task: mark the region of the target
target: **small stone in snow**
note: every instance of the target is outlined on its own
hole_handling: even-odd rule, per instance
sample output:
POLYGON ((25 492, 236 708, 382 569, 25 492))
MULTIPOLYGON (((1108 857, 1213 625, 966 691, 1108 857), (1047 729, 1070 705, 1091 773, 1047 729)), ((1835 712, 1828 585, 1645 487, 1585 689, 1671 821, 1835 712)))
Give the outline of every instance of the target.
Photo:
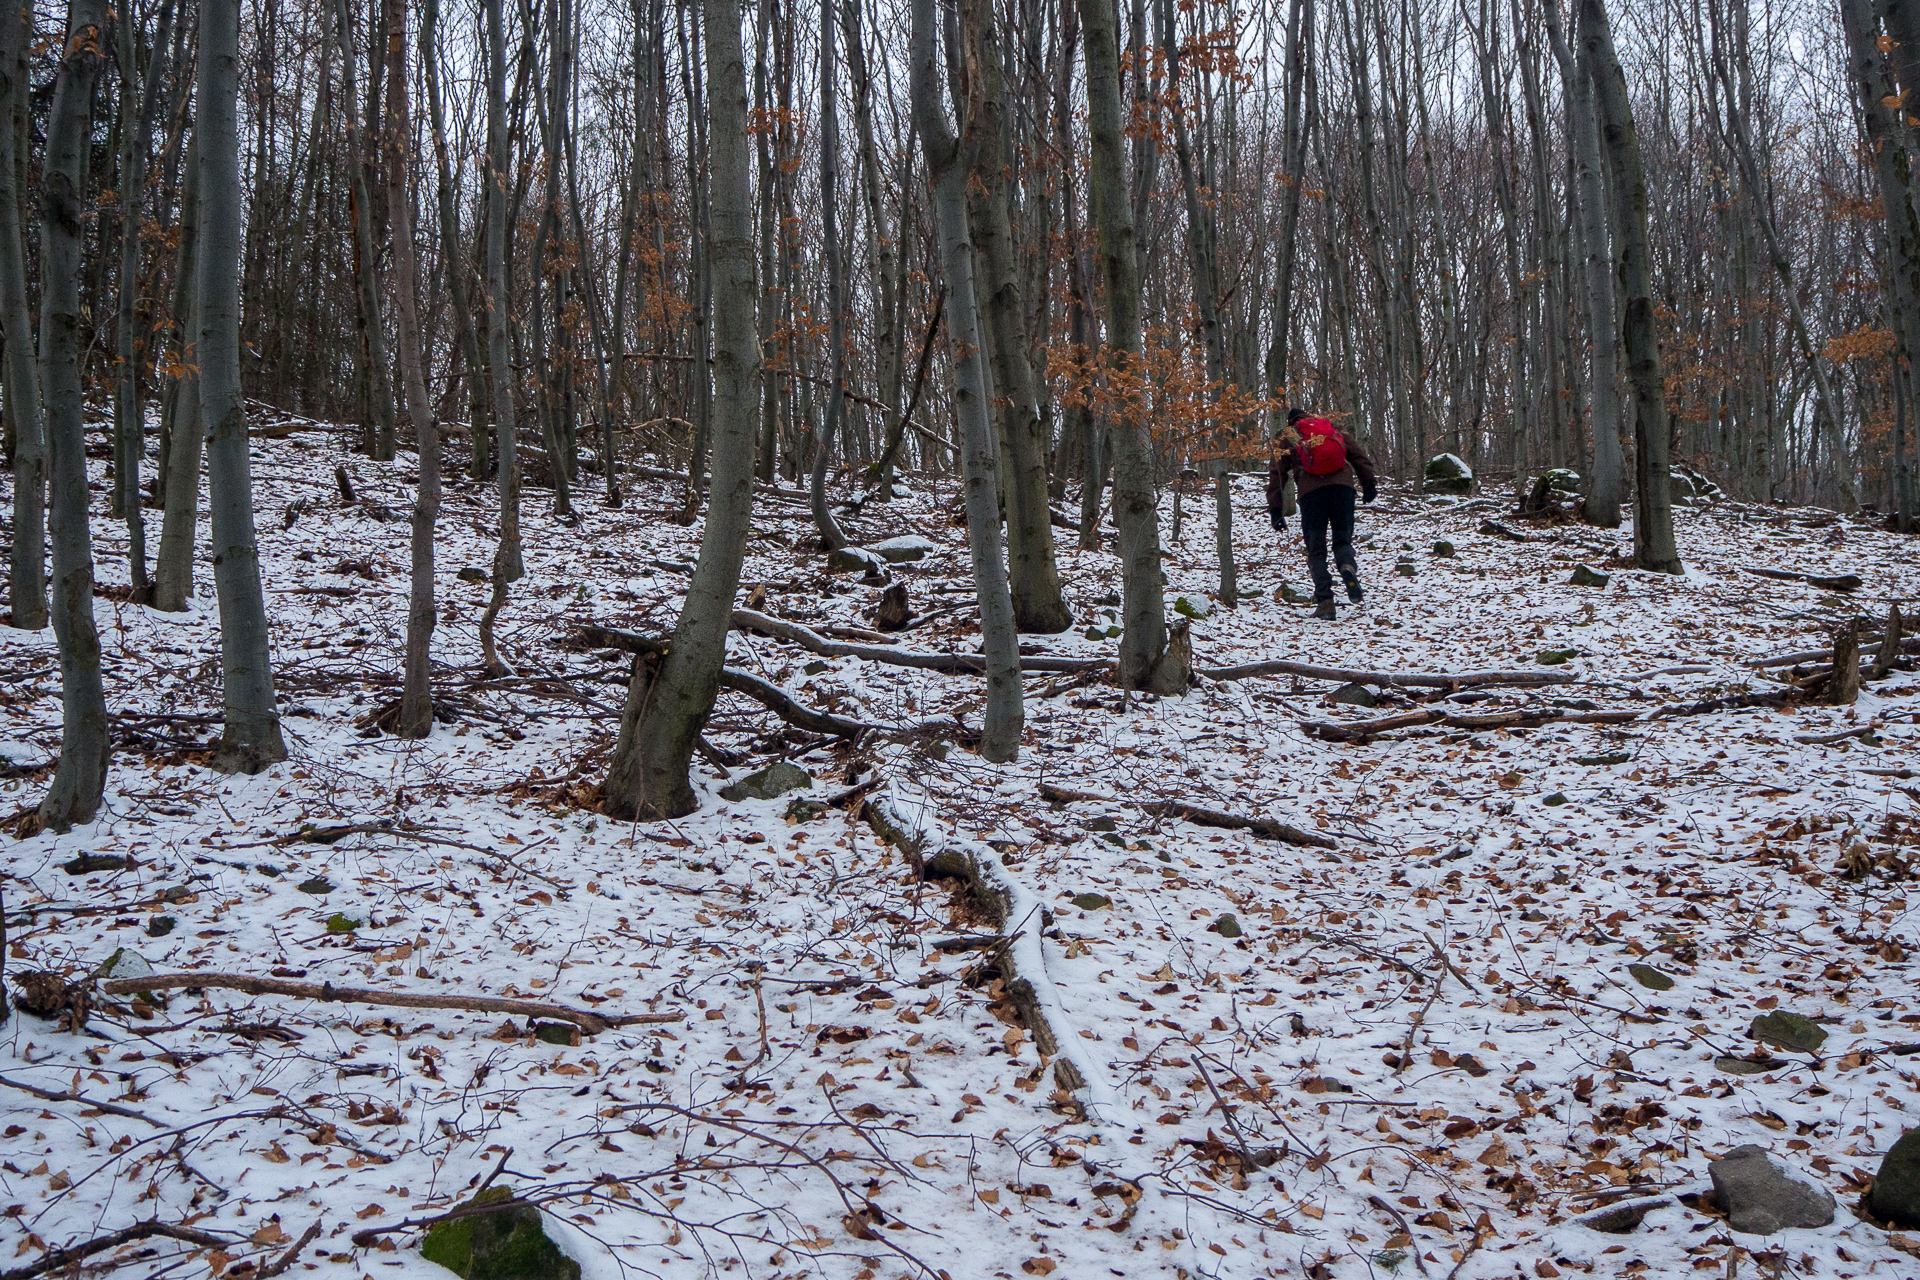
POLYGON ((1111 900, 1103 895, 1089 892, 1076 895, 1071 899, 1072 904, 1080 909, 1088 911, 1111 907, 1111 900))
POLYGON ((779 761, 721 790, 721 798, 731 801, 773 799, 786 792, 811 785, 813 780, 810 774, 789 762, 779 761))
POLYGON ((1355 706, 1365 708, 1375 708, 1378 704, 1377 699, 1364 684, 1354 682, 1342 686, 1329 695, 1329 701, 1336 704, 1355 706))
POLYGON ((1836 1202, 1827 1189, 1793 1176, 1760 1146, 1750 1144, 1737 1147, 1709 1165, 1716 1201, 1735 1231, 1766 1236, 1789 1228, 1822 1228, 1834 1222, 1836 1202))
POLYGON ((1242 930, 1234 914, 1227 913, 1222 915, 1209 926, 1207 930, 1219 934, 1222 938, 1229 939, 1242 937, 1242 930))
POLYGON ((1604 588, 1609 585, 1610 575, 1596 571, 1584 565, 1578 565, 1568 580, 1568 585, 1587 587, 1604 588))
POLYGON ((1749 1028, 1750 1037, 1785 1050, 1812 1054, 1817 1052, 1827 1037, 1827 1032, 1815 1022, 1801 1015, 1782 1010, 1755 1017, 1749 1028))
POLYGON ((1627 967, 1630 974, 1642 987, 1657 991, 1671 990, 1675 986, 1674 979, 1652 966, 1643 964, 1632 964, 1627 967))

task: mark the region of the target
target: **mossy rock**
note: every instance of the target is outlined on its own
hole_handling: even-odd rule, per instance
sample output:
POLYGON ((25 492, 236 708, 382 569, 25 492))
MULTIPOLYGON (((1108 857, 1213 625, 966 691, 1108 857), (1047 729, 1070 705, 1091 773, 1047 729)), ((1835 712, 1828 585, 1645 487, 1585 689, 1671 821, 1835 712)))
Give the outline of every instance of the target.
POLYGON ((422 1256, 469 1280, 580 1280, 580 1264, 565 1256, 544 1231, 539 1210, 533 1205, 514 1202, 512 1193, 504 1187, 488 1188, 456 1209, 500 1205, 495 1211, 462 1214, 433 1224, 421 1245, 422 1256))
POLYGON ((1805 1016, 1785 1010, 1779 1010, 1754 1018, 1747 1032, 1751 1038, 1787 1051, 1812 1054, 1818 1051, 1827 1037, 1826 1030, 1805 1016))
POLYGON ((1577 565, 1568 580, 1568 585, 1606 589, 1610 581, 1610 575, 1596 571, 1585 565, 1577 565))
POLYGON ((1425 488, 1430 492, 1465 494, 1471 490, 1474 474, 1470 466, 1456 455, 1448 453, 1431 458, 1426 464, 1424 471, 1425 488))
POLYGON ((348 916, 344 913, 336 912, 327 919, 326 926, 328 934, 338 934, 353 933, 363 926, 364 922, 356 918, 348 916))

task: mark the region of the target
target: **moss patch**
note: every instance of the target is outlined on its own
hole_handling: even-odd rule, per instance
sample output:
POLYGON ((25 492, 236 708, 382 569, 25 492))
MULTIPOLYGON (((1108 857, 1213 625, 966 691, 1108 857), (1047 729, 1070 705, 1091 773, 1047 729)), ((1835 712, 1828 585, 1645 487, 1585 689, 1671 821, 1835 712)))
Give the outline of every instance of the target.
POLYGON ((492 1205, 503 1206, 492 1212, 471 1213, 438 1222, 429 1229, 420 1249, 423 1257, 448 1269, 467 1280, 580 1280, 580 1265, 565 1256, 543 1231, 539 1209, 529 1204, 513 1204, 509 1189, 495 1186, 457 1207, 463 1209, 492 1205))

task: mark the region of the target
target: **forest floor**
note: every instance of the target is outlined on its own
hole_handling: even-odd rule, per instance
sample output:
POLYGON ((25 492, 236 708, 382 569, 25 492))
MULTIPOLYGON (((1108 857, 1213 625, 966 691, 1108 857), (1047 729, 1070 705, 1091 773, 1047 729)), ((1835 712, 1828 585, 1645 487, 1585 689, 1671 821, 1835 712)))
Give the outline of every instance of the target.
MULTIPOLYGON (((1334 683, 1283 676, 1200 681, 1187 697, 1146 699, 1069 675, 1031 675, 1021 759, 993 766, 921 722, 979 717, 979 679, 812 653, 738 632, 729 656, 811 706, 891 727, 851 746, 788 729, 756 703, 726 692, 707 734, 732 781, 781 758, 809 770, 814 787, 766 801, 723 801, 721 765, 696 759, 700 810, 678 822, 617 823, 595 811, 630 659, 571 639, 583 621, 657 635, 669 627, 699 529, 673 523, 679 491, 645 480, 616 512, 584 493, 572 526, 527 492, 526 564, 499 627, 511 679, 482 678, 476 631, 495 528, 490 488, 454 482, 441 520, 436 679, 449 720, 422 742, 386 737, 369 718, 395 697, 405 619, 409 466, 347 458, 359 500, 335 493, 338 440, 318 431, 257 441, 257 518, 290 761, 249 779, 205 768, 220 713, 217 617, 208 570, 186 614, 96 600, 117 743, 102 817, 64 836, 2 837, 9 968, 82 975, 124 948, 153 966, 446 995, 499 994, 661 1019, 558 1044, 499 1014, 372 1007, 196 988, 97 1004, 82 1034, 18 1014, 0 1030, 0 1271, 142 1220, 187 1223, 224 1244, 134 1239, 91 1260, 126 1275, 258 1279, 318 1222, 287 1274, 331 1278, 436 1276, 413 1229, 490 1177, 544 1206, 550 1231, 592 1280, 631 1275, 854 1278, 1678 1275, 1915 1276, 1920 1242, 1856 1217, 1862 1187, 1920 1106, 1910 1042, 1920 1041, 1910 765, 1920 676, 1895 671, 1848 708, 1694 705, 1783 687, 1746 660, 1827 646, 1838 621, 1920 595, 1911 542, 1822 512, 1721 505, 1677 515, 1684 578, 1620 568, 1628 533, 1517 523, 1502 502, 1426 499, 1389 485, 1361 518, 1367 603, 1326 624, 1273 596, 1305 579, 1297 533, 1268 530, 1257 476, 1235 484, 1243 602, 1192 624, 1201 668, 1279 658, 1387 672, 1554 671, 1577 683, 1455 694, 1376 687, 1377 709, 1330 704, 1334 683), (1839 1200, 1832 1226, 1736 1235, 1703 1192, 1711 1158, 1756 1142, 1839 1200), (960 880, 922 879, 867 819, 878 813, 987 876, 1012 904, 1005 942, 960 880), (1309 848, 1148 811, 1160 799, 1294 824, 1333 845, 1309 848), (1799 1012, 1828 1033, 1818 1051, 1793 1053, 1748 1038, 1756 1014, 1799 1012), (1342 743, 1301 724, 1443 708, 1456 716, 1342 743), (1852 595, 1748 573, 1752 566, 1861 576, 1852 595), (1590 1214, 1624 1202, 1647 1214, 1624 1234, 1594 1230, 1590 1214), (68 875, 80 854, 130 858, 121 869, 68 875), (1459 718, 1526 711, 1538 725, 1488 726, 1459 718), (1613 575, 1604 589, 1566 583, 1579 563, 1613 575), (1517 543, 1476 531, 1491 516, 1526 534, 1517 543), (1105 798, 1051 803, 1042 783, 1105 798)), ((892 642, 923 653, 976 647, 964 534, 939 487, 848 519, 858 541, 920 533, 938 549, 895 572, 928 622, 892 642)), ((759 501, 745 578, 764 612, 858 637, 879 591, 826 573, 800 502, 759 501)), ((38 802, 61 720, 51 631, 0 644, 0 818, 38 802)), ((1112 551, 1079 552, 1063 531, 1059 558, 1077 630, 1024 640, 1035 653, 1111 657, 1115 641, 1080 634, 1118 584, 1112 551)), ((1171 598, 1215 585, 1209 500, 1194 500, 1166 563, 1171 598)), ((95 512, 100 583, 125 585, 124 531, 95 512)))

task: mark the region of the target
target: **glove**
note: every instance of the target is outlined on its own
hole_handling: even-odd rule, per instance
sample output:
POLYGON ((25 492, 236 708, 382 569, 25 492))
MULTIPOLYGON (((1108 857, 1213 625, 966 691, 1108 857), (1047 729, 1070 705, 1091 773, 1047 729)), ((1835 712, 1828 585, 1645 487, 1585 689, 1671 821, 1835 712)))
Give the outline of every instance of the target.
POLYGON ((1374 485, 1369 484, 1363 486, 1362 493, 1362 502, 1369 505, 1375 501, 1376 493, 1376 489, 1374 485))
POLYGON ((1276 531, 1283 530, 1286 526, 1286 518, 1279 510, 1270 511, 1270 520, 1272 529, 1276 531))

